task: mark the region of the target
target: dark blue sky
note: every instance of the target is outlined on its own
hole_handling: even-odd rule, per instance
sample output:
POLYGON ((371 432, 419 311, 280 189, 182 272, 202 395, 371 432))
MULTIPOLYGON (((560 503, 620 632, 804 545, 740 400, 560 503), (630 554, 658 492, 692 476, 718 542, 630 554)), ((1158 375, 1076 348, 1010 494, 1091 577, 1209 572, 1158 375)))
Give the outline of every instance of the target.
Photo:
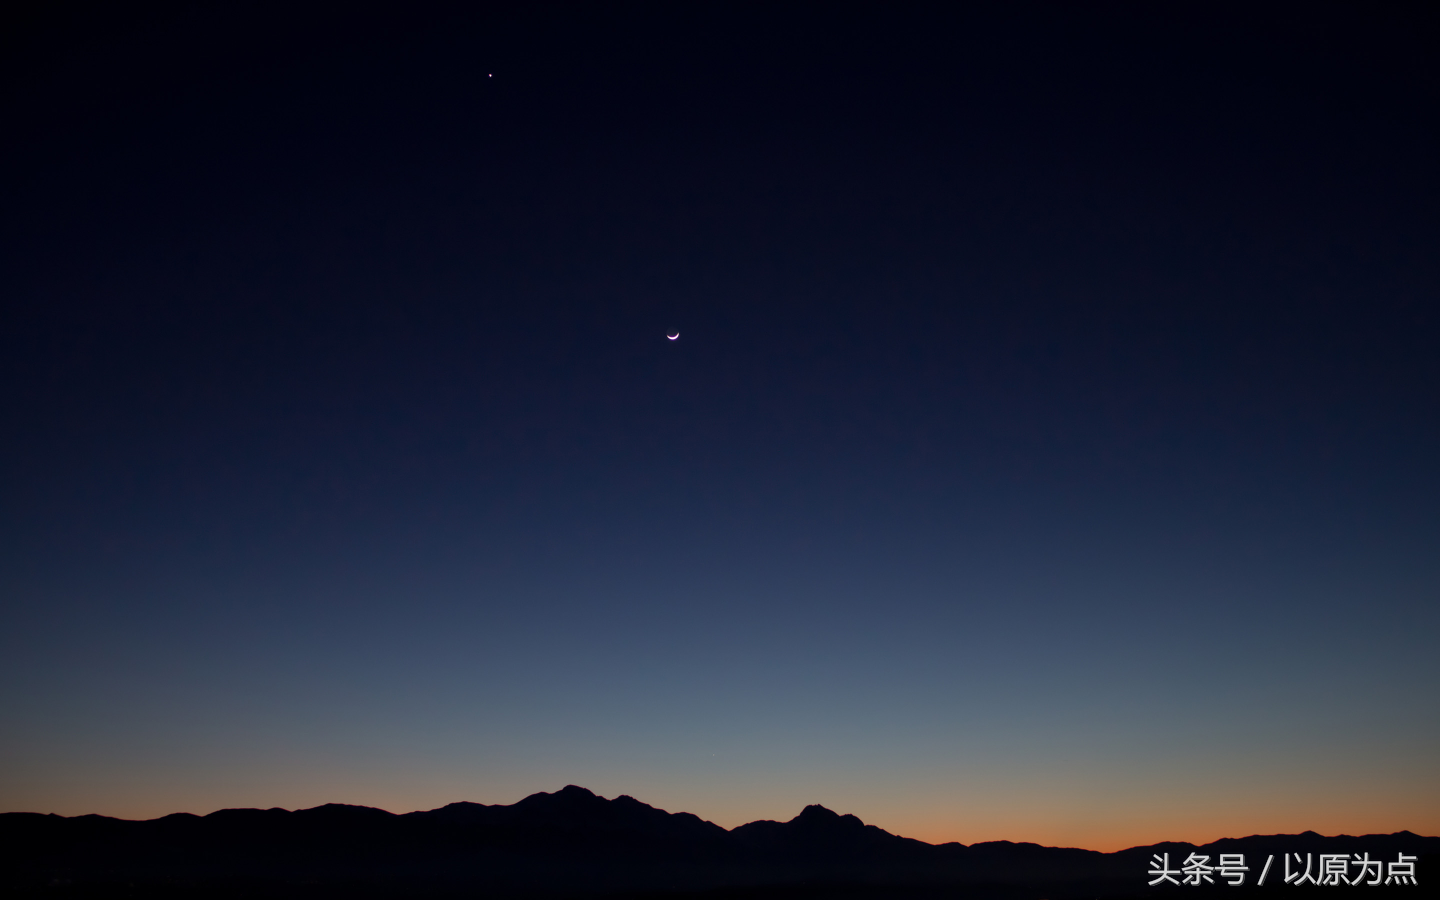
POLYGON ((824 5, 152 7, 143 15, 58 6, 17 19, 4 50, 5 175, 0 180, 0 361, 5 375, 0 476, 1 808, 136 817, 237 806, 363 803, 403 811, 464 799, 497 804, 573 782, 733 825, 819 803, 923 840, 1030 840, 1098 848, 1269 832, 1438 831, 1440 487, 1440 188, 1434 19, 1397 6, 1009 5, 965 11, 824 5))

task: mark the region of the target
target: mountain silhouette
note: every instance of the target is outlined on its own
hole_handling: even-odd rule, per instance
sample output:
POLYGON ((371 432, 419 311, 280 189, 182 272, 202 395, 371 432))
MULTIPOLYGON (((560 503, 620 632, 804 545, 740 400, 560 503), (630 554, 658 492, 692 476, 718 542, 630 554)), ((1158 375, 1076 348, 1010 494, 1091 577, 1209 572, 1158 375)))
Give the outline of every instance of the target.
POLYGON ((1109 853, 1005 841, 934 845, 896 835, 820 805, 807 806, 789 822, 756 821, 728 830, 688 813, 669 813, 625 795, 608 800, 574 784, 553 793, 536 793, 508 806, 461 802, 401 815, 369 807, 333 803, 302 810, 225 809, 203 816, 181 813, 144 821, 18 813, 0 814, 0 888, 10 897, 224 897, 457 896, 509 898, 666 897, 966 897, 975 900, 1079 900, 1099 897, 1168 899, 1167 891, 1238 898, 1288 889, 1278 867, 1288 854, 1367 854, 1370 860, 1395 861, 1400 853, 1414 858, 1419 885, 1365 885, 1362 890, 1415 898, 1436 896, 1431 884, 1440 861, 1440 838, 1410 834, 1323 837, 1315 832, 1227 839, 1201 846, 1170 842, 1109 853), (1173 870, 1193 853, 1217 862, 1220 854, 1244 854, 1255 869, 1246 884, 1149 885, 1155 855, 1166 854, 1173 870), (1277 868, 1264 887, 1254 885, 1267 855, 1277 868))
POLYGON ((766 820, 753 822, 736 828, 730 833, 748 848, 776 855, 812 858, 898 858, 920 852, 932 845, 894 835, 873 825, 867 825, 855 816, 838 814, 820 805, 809 805, 793 820, 783 823, 766 820))
POLYGON ((407 814, 415 819, 501 826, 513 826, 544 829, 626 832, 668 837, 688 835, 699 837, 724 835, 724 829, 689 813, 668 813, 645 804, 627 795, 607 800, 582 787, 570 785, 558 792, 533 794, 511 806, 487 806, 471 803, 455 803, 437 810, 407 814))

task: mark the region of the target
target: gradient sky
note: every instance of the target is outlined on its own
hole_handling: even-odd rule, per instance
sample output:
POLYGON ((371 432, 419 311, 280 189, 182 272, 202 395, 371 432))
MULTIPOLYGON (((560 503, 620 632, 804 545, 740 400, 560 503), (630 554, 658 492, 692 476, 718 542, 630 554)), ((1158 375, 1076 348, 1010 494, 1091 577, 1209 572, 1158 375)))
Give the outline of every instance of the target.
POLYGON ((462 800, 501 804, 573 783, 733 826, 819 804, 928 842, 1010 839, 1097 849, 1258 833, 1440 831, 1440 77, 1435 16, 1405 6, 1010 5, 953 9, 689 4, 506 7, 223 5, 118 13, 54 5, 6 29, 0 237, 0 809, 128 817, 345 801, 405 812, 462 800))

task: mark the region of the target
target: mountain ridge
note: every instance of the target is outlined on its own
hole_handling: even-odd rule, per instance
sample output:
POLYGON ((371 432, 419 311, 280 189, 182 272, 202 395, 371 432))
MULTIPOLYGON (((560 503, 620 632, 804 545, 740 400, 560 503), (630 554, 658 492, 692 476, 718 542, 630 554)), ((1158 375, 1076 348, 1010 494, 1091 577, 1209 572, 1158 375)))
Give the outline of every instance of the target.
POLYGON ((568 798, 573 803, 583 797, 583 802, 630 805, 662 816, 695 821, 727 833, 762 825, 813 825, 818 821, 836 821, 877 831, 891 837, 935 847, 979 848, 1000 846, 1040 848, 1050 850, 1081 850, 1088 853, 1113 854, 1164 846, 1216 847, 1239 841, 1276 838, 1343 839, 1411 838, 1421 840, 1440 840, 1440 837, 1419 835, 1407 829, 1389 833, 1323 835, 1311 830, 1293 834, 1256 834, 1239 837, 1225 837, 1201 844, 1184 841, 1163 841, 1108 851, 1046 845, 1033 842, 1002 839, 967 844, 951 841, 933 844, 919 839, 903 837, 863 822, 855 815, 837 813, 820 804, 808 804, 793 818, 783 823, 772 820, 756 820, 727 829, 687 811, 670 812, 649 805, 626 793, 607 799, 583 787, 571 784, 555 792, 536 792, 512 804, 483 804, 470 801, 455 801, 433 809, 398 813, 371 806, 331 802, 312 807, 291 810, 283 808, 227 807, 204 814, 176 812, 150 819, 130 819, 93 813, 70 816, 22 811, 0 813, 0 818, 16 816, 72 821, 91 820, 131 823, 153 823, 179 819, 204 820, 238 814, 338 815, 379 813, 382 817, 405 818, 466 818, 479 812, 521 809, 532 810, 550 798, 568 798))
POLYGON ((625 794, 608 800, 576 784, 557 791, 535 793, 507 806, 458 801, 438 808, 399 814, 372 807, 332 802, 303 810, 231 808, 206 814, 174 813, 151 820, 126 820, 91 814, 73 817, 21 812, 0 814, 0 883, 13 894, 53 896, 66 885, 82 885, 73 894, 108 896, 123 885, 198 885, 193 895, 202 896, 219 884, 248 884, 238 896, 308 896, 359 884, 380 895, 423 895, 462 891, 497 897, 517 895, 594 896, 638 891, 687 892, 758 890, 800 891, 804 885, 859 885, 858 890, 949 890, 964 886, 971 896, 1042 900, 1103 896, 1150 896, 1151 857, 1166 853, 1173 869, 1190 855, 1244 854, 1258 865, 1267 854, 1324 853, 1392 860, 1402 853, 1422 861, 1417 873, 1440 864, 1440 839, 1404 831, 1386 835, 1254 835, 1205 843, 1163 842, 1108 852, 1007 841, 933 844, 897 835, 819 804, 809 804, 789 821, 759 820, 727 829, 690 813, 661 810, 625 794))

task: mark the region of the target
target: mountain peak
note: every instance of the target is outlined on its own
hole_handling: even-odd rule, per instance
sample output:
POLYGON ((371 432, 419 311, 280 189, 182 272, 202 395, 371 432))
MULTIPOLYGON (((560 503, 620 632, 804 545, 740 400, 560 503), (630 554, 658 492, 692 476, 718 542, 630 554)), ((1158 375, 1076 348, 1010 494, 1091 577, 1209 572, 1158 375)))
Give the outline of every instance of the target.
POLYGON ((861 830, 874 827, 867 826, 858 818, 851 814, 839 814, 819 804, 813 804, 805 807, 802 812, 790 823, 809 830, 819 829, 829 833, 837 830, 861 830))
POLYGON ((295 811, 294 815, 309 817, 317 817, 331 819, 338 818, 354 819, 362 817, 377 818, 389 818, 395 816, 391 812, 377 808, 359 805, 335 803, 327 803, 319 806, 295 811))

